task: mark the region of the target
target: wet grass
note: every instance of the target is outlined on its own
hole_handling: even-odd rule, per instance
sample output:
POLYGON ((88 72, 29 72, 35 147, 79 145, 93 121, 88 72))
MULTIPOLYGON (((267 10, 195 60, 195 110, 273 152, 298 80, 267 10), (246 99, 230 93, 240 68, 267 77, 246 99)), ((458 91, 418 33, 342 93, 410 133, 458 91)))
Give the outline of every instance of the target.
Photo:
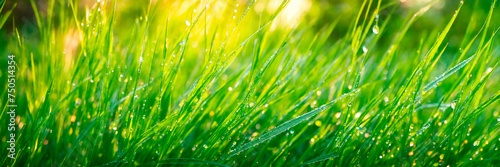
MULTIPOLYGON (((284 1, 272 11, 264 14, 255 11, 260 1, 236 2, 211 1, 175 2, 154 1, 134 4, 127 8, 120 2, 100 0, 82 8, 81 2, 52 0, 43 5, 31 0, 31 8, 34 12, 33 28, 35 36, 28 36, 24 28, 14 26, 11 31, 2 26, 16 15, 2 5, 0 20, 3 37, 1 55, 16 55, 17 71, 16 83, 17 123, 16 160, 1 156, 0 161, 4 166, 136 166, 292 166, 296 165, 329 166, 493 166, 500 163, 500 117, 499 47, 497 43, 498 13, 496 0, 491 1, 491 7, 483 10, 473 2, 448 2, 456 9, 455 13, 444 13, 445 22, 422 30, 412 28, 440 2, 433 1, 416 9, 407 9, 406 16, 398 13, 402 4, 398 1, 361 0, 349 25, 344 25, 340 17, 330 22, 303 17, 292 23, 283 23, 289 1, 284 1), (467 27, 459 38, 448 38, 454 27, 467 27), (472 7, 473 11, 462 14, 462 7, 472 7), (458 19, 469 19, 466 25, 458 19), (136 16, 131 10, 139 10, 136 16)), ((6 102, 7 86, 1 88, 3 110, 0 118, 8 123, 6 102)), ((8 130, 2 127, 2 155, 6 155, 8 130)), ((2 65, 1 83, 7 83, 6 68, 2 65)), ((1 63, 7 64, 7 58, 2 58, 1 63)))

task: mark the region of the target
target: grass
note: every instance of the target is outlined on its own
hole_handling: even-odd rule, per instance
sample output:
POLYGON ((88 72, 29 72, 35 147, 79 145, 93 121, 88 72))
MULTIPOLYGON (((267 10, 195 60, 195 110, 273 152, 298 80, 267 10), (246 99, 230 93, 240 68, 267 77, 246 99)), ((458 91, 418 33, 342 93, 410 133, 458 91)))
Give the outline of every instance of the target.
MULTIPOLYGON (((306 4, 297 5, 297 1, 228 1, 216 0, 125 2, 100 0, 96 2, 60 0, 13 2, 3 0, 0 14, 2 65, 0 79, 2 83, 1 120, 7 123, 9 119, 7 103, 7 55, 16 55, 16 158, 0 157, 1 166, 302 166, 494 166, 500 163, 500 103, 500 74, 498 68, 500 59, 497 30, 500 25, 497 1, 434 1, 409 7, 402 1, 368 0, 325 5, 319 1, 310 2, 311 10, 300 13, 306 4), (33 13, 32 18, 16 23, 16 18, 23 17, 13 9, 27 4, 33 13), (339 14, 327 13, 347 4, 352 11, 340 10, 339 14)), ((7 155, 9 130, 0 128, 2 155, 7 155)))

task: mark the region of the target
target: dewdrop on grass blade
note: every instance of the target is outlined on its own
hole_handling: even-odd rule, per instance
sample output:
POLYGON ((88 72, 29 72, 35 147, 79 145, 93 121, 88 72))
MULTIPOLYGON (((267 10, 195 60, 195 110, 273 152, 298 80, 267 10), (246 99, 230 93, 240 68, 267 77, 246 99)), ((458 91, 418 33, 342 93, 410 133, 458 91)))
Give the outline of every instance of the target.
POLYGON ((492 67, 488 67, 490 68, 487 68, 486 72, 487 74, 491 72, 492 72, 493 68, 492 67))
POLYGON ((378 34, 379 33, 379 29, 378 25, 374 25, 372 29, 372 30, 374 34, 378 34))
POLYGON ((378 24, 379 16, 377 13, 375 16, 375 24, 372 29, 372 30, 374 34, 378 34, 379 32, 379 28, 378 24))
POLYGON ((359 112, 355 114, 355 118, 359 118, 361 115, 361 113, 359 112))

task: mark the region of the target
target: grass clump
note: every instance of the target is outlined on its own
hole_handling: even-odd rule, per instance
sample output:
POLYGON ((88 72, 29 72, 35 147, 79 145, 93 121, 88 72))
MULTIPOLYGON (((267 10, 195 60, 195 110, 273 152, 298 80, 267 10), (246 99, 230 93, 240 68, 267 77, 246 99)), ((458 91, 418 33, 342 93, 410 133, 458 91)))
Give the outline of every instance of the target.
MULTIPOLYGON (((493 166, 500 163, 499 71, 498 14, 496 1, 431 2, 374 0, 329 2, 301 0, 211 1, 202 0, 184 1, 146 1, 142 2, 49 0, 45 3, 32 0, 24 2, 2 1, 0 21, 2 41, 1 51, 2 75, 2 121, 8 122, 7 93, 7 55, 16 55, 16 159, 3 156, 0 161, 5 166, 199 166, 289 166, 300 165, 323 166, 493 166), (24 16, 15 11, 27 5, 33 16, 24 16), (339 8, 337 13, 327 12, 339 8)), ((6 152, 9 131, 2 127, 2 152, 6 152)))

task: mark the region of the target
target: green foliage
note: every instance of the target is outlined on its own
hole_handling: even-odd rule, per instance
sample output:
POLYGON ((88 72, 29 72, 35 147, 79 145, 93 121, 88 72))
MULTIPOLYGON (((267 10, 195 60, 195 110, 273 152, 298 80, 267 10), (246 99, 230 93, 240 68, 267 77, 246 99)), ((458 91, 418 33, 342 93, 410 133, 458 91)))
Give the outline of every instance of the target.
MULTIPOLYGON (((209 1, 204 0, 182 1, 143 1, 139 2, 52 0, 43 3, 33 0, 13 3, 2 1, 0 20, 2 43, 1 74, 2 122, 8 122, 7 105, 7 55, 16 55, 16 149, 16 159, 0 157, 2 166, 296 166, 303 165, 320 166, 493 166, 500 163, 500 89, 498 63, 500 59, 497 31, 500 21, 496 1, 436 1, 420 4, 415 1, 381 1, 375 0, 328 2, 303 0, 209 1), (14 9, 27 5, 34 14, 22 23, 16 22, 16 17, 23 17, 14 9), (329 12, 338 9, 338 13, 329 12)), ((9 130, 0 128, 2 154, 7 152, 9 130)))

